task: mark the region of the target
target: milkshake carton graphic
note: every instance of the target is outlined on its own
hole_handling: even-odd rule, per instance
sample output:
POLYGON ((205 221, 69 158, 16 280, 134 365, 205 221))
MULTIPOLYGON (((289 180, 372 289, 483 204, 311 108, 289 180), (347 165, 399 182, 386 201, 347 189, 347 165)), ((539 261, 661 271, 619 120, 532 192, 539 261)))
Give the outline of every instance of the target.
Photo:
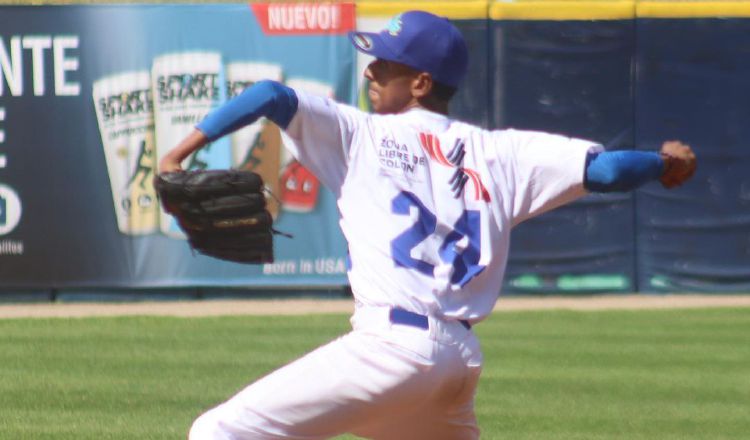
MULTIPOLYGON (((200 52, 196 51, 166 54, 158 57, 153 62, 151 76, 154 104, 156 149, 158 161, 174 146, 194 129, 195 125, 199 122, 212 110, 226 101, 227 93, 225 76, 220 54, 216 52, 200 52)), ((187 158, 182 165, 185 170, 204 169, 226 169, 231 167, 231 146, 228 138, 221 138, 187 158)), ((173 217, 160 209, 161 220, 160 224, 162 232, 173 237, 185 237, 173 217)))
MULTIPOLYGON (((279 179, 283 149, 280 128, 268 119, 263 118, 233 133, 231 137, 232 149, 232 163, 234 168, 249 170, 259 174, 262 178, 267 189, 273 194, 279 194, 279 179)), ((229 98, 235 97, 248 87, 261 80, 266 79, 282 81, 282 70, 280 66, 271 64, 255 62, 235 62, 227 65, 227 80, 229 98)), ((278 215, 280 207, 277 199, 272 196, 267 197, 268 209, 275 219, 278 215)))
MULTIPOLYGON (((320 184, 317 178, 303 166, 285 149, 285 154, 282 158, 282 167, 280 187, 280 198, 284 209, 297 212, 310 212, 317 206, 320 184)), ((289 87, 324 97, 334 98, 334 89, 330 84, 303 78, 290 78, 285 82, 289 87)), ((282 139, 284 144, 296 149, 292 140, 282 133, 282 139)))
POLYGON ((95 81, 93 85, 93 98, 106 161, 118 227, 122 233, 130 235, 139 235, 152 233, 158 231, 159 206, 152 183, 156 164, 155 160, 153 131, 154 125, 150 75, 147 71, 136 71, 109 76, 95 81))

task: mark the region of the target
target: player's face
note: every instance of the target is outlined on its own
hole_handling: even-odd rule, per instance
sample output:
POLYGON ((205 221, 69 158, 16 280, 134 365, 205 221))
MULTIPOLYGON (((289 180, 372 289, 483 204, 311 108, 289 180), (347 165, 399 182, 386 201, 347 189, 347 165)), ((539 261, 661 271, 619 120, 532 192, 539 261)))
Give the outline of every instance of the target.
POLYGON ((413 106, 418 102, 412 93, 413 83, 419 72, 402 64, 376 58, 366 69, 364 75, 370 81, 368 95, 374 111, 379 114, 399 113, 413 106))

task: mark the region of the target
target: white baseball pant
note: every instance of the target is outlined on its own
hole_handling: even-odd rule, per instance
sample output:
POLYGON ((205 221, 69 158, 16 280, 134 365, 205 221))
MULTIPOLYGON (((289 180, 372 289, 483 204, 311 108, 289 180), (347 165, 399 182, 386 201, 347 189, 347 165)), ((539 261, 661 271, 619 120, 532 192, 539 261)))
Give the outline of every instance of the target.
POLYGON ((473 403, 482 363, 482 356, 478 340, 472 331, 457 321, 442 321, 429 316, 429 330, 411 324, 393 323, 390 307, 358 307, 351 320, 353 328, 351 332, 256 381, 225 402, 201 415, 194 423, 189 434, 189 440, 290 439, 325 439, 349 432, 366 438, 389 440, 467 440, 480 438, 473 403))

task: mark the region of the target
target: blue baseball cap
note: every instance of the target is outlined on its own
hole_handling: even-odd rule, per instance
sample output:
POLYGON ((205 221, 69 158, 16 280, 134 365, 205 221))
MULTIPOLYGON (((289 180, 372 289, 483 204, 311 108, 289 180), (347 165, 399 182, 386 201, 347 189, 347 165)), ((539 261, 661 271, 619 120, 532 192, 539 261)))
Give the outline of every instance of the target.
POLYGON ((378 33, 362 32, 350 32, 349 37, 357 50, 381 59, 400 63, 421 71, 430 73, 435 81, 448 86, 457 87, 466 74, 468 65, 468 52, 462 33, 446 18, 422 11, 408 11, 392 18, 385 29, 378 33))

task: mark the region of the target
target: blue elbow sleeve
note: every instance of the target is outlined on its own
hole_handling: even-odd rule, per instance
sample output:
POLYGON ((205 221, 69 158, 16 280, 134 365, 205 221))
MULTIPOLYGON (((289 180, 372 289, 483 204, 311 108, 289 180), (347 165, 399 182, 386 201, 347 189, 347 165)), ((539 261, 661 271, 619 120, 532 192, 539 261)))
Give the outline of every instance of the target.
POLYGON ((624 192, 633 190, 652 180, 656 180, 661 176, 664 164, 658 153, 652 152, 630 151, 615 151, 611 152, 590 153, 587 158, 584 182, 584 187, 588 190, 594 192, 624 192))
POLYGON ((239 95, 211 112, 196 127, 212 141, 252 123, 264 116, 283 128, 287 127, 297 110, 298 100, 295 91, 275 81, 263 80, 246 89, 239 95))

